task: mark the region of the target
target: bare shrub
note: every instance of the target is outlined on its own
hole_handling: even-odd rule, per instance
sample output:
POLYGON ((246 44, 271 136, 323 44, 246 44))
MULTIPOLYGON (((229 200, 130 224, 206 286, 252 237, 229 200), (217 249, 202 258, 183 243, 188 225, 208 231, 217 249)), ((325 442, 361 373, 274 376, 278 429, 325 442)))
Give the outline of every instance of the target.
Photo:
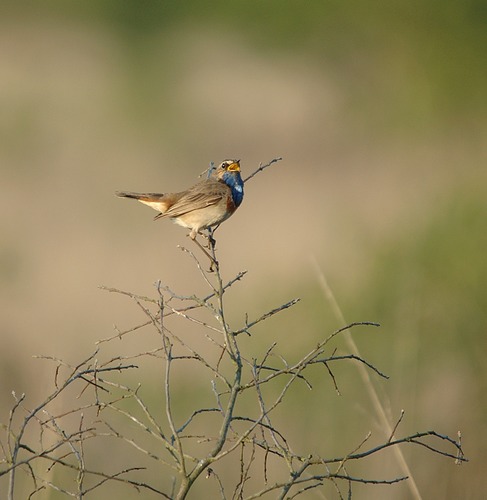
MULTIPOLYGON (((214 491, 214 497, 251 499, 266 496, 290 499, 330 482, 339 498, 351 496, 354 483, 391 484, 407 480, 406 475, 372 479, 354 475, 354 464, 387 449, 409 442, 460 463, 465 461, 460 442, 432 430, 396 438, 403 413, 379 445, 368 447, 369 435, 354 449, 333 458, 295 452, 285 425, 275 421, 276 409, 285 409, 290 390, 298 384, 311 389, 308 374, 312 366, 322 366, 337 388, 333 365, 351 359, 371 376, 387 378, 380 370, 353 350, 347 354, 338 354, 334 345, 335 339, 358 326, 377 327, 377 323, 363 322, 351 323, 329 334, 315 345, 296 354, 294 360, 284 358, 274 342, 254 358, 248 355, 244 338, 273 317, 294 306, 299 299, 293 299, 253 319, 242 310, 242 324, 236 328, 226 321, 225 297, 244 279, 246 272, 241 272, 228 281, 223 278, 214 238, 210 234, 203 262, 190 250, 183 248, 209 290, 205 296, 181 295, 159 282, 154 297, 145 297, 129 291, 103 287, 107 291, 126 296, 146 316, 143 322, 99 341, 96 351, 74 366, 59 359, 45 358, 55 364, 52 390, 36 407, 26 407, 24 395, 13 395, 15 400, 8 422, 3 425, 1 475, 8 477, 8 499, 13 500, 20 472, 30 478, 30 498, 37 498, 44 489, 53 489, 80 500, 108 486, 111 492, 134 488, 149 496, 184 499, 192 491, 214 491), (150 331, 157 344, 154 349, 112 357, 103 352, 107 344, 132 339, 144 329, 150 331), (110 463, 99 461, 108 449, 113 459, 110 463), (182 404, 179 392, 183 386, 189 395, 182 404), (180 319, 177 332, 169 323, 173 317, 180 319), (185 335, 185 324, 200 334, 185 335), (209 271, 206 261, 208 253, 212 261, 209 271)), ((247 180, 278 160, 259 167, 247 180)))

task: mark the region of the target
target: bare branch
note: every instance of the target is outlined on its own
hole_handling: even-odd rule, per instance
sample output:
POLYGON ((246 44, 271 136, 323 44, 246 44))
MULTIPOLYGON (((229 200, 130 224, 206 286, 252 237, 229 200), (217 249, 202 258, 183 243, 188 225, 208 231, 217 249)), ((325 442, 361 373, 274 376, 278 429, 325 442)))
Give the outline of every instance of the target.
POLYGON ((244 183, 245 183, 255 176, 257 174, 265 169, 269 167, 273 164, 278 162, 282 160, 281 156, 273 159, 266 164, 263 165, 262 163, 260 164, 258 169, 254 171, 254 172, 244 179, 244 183))

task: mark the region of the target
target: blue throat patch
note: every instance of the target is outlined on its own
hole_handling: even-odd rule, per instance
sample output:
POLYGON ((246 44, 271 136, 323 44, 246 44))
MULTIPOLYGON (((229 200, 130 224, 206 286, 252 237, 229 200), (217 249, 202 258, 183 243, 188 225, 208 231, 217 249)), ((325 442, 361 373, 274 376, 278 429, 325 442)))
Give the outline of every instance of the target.
POLYGON ((241 204, 244 196, 244 192, 243 188, 244 184, 240 174, 240 172, 225 172, 222 178, 225 183, 231 188, 232 197, 235 205, 237 208, 241 204))

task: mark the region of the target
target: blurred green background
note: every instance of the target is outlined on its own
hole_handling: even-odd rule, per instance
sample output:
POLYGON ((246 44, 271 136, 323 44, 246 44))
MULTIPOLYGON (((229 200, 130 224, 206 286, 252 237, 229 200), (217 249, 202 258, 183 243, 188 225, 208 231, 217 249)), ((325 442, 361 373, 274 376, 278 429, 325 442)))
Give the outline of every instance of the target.
MULTIPOLYGON (((94 340, 112 335, 114 323, 124 328, 141 320, 138 308, 96 289, 101 284, 153 295, 157 278, 186 294, 205 290, 177 245, 187 243, 183 230, 166 222, 152 223, 152 210, 114 198, 114 190, 153 191, 179 190, 189 186, 208 165, 228 157, 240 157, 244 175, 277 156, 284 159, 249 182, 243 207, 217 233, 224 276, 248 269, 249 275, 227 301, 233 318, 240 323, 246 311, 255 316, 297 295, 304 300, 250 339, 249 348, 264 351, 273 339, 290 359, 306 351, 340 325, 320 288, 315 262, 323 270, 348 321, 378 321, 383 328, 355 333, 362 355, 392 378, 386 383, 374 379, 393 420, 405 409, 402 433, 431 429, 453 436, 461 429, 469 463, 461 467, 419 449, 404 449, 423 498, 485 498, 487 451, 486 349, 487 319, 487 29, 487 3, 477 0, 369 2, 199 1, 112 0, 72 2, 54 0, 2 2, 0 20, 0 104, 1 240, 0 255, 2 423, 12 405, 11 390, 41 398, 52 379, 52 366, 30 357, 35 354, 56 355, 74 362, 94 349, 94 340)), ((370 429, 379 441, 383 435, 352 365, 338 369, 339 397, 327 378, 324 392, 297 393, 283 424, 301 447, 329 456, 353 450, 370 429)), ((358 488, 359 498, 410 498, 406 485, 358 488)), ((392 460, 380 457, 359 472, 368 478, 400 475, 392 460)), ((179 391, 183 400, 189 388, 182 382, 179 391)))

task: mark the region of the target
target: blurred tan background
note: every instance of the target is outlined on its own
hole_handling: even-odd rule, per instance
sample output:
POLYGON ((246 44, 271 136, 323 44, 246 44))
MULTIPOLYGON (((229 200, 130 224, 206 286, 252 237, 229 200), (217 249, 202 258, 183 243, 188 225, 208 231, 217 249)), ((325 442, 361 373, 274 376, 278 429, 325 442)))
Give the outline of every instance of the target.
MULTIPOLYGON (((189 245, 184 230, 165 221, 153 222, 151 209, 113 197, 114 190, 163 191, 187 188, 208 165, 228 157, 240 158, 244 176, 278 155, 284 159, 248 182, 243 206, 216 234, 226 277, 246 268, 250 273, 227 304, 239 322, 246 311, 255 316, 297 295, 304 301, 268 325, 284 353, 306 352, 339 324, 321 291, 314 261, 323 270, 348 321, 378 321, 383 328, 356 335, 363 356, 392 377, 387 383, 375 380, 393 420, 405 409, 403 433, 429 429, 453 436, 461 429, 469 464, 460 466, 419 449, 404 449, 424 498, 485 498, 487 451, 486 351, 487 301, 487 108, 487 42, 485 2, 473 0, 374 3, 245 1, 225 2, 102 1, 66 2, 47 0, 41 3, 4 1, 0 18, 0 195, 1 422, 12 405, 11 390, 41 397, 52 376, 52 366, 31 356, 44 353, 74 361, 93 351, 95 340, 112 335, 114 323, 123 328, 141 321, 140 312, 122 299, 97 289, 100 284, 152 295, 158 278, 185 294, 205 290, 177 245, 189 245)), ((305 424, 295 438, 329 456, 327 444, 338 454, 352 450, 369 431, 382 435, 352 366, 339 369, 340 398, 326 380, 328 394, 296 395, 296 418, 305 424)), ((411 498, 405 485, 359 488, 359 498, 411 498)), ((363 475, 392 477, 398 469, 379 460, 363 475)))

